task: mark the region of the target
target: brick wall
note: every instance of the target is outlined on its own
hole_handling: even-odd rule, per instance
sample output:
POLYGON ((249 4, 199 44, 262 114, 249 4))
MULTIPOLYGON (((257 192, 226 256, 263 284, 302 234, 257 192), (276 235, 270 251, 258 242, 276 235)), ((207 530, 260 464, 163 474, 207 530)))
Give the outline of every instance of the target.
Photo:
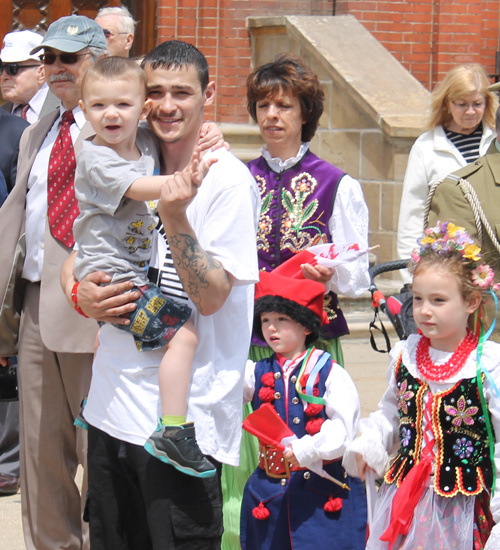
POLYGON ((211 79, 215 80, 217 88, 216 103, 206 114, 219 122, 248 122, 245 100, 246 94, 245 82, 251 68, 250 63, 251 55, 249 34, 245 25, 246 16, 273 15, 333 15, 334 0, 172 0, 160 0, 158 7, 158 26, 157 39, 158 43, 175 37, 195 45, 206 55, 211 71, 211 79))
POLYGON ((336 14, 353 14, 427 89, 432 89, 443 77, 450 68, 459 63, 482 63, 490 75, 494 73, 495 61, 495 52, 499 49, 499 1, 473 0, 396 0, 390 1, 366 0, 336 0, 336 14))

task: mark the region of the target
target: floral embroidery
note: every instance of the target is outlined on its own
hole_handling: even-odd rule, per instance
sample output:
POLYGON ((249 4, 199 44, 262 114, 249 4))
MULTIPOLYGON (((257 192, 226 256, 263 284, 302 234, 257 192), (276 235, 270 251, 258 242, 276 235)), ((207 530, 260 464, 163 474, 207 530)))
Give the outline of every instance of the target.
POLYGON ((404 414, 408 414, 408 404, 407 402, 413 398, 415 394, 411 391, 407 391, 408 389, 408 384, 406 379, 401 384, 399 388, 396 388, 396 394, 398 401, 398 410, 404 411, 404 414))
POLYGON ((324 301, 324 307, 323 305, 324 310, 327 314, 329 322, 336 319, 338 315, 337 316, 336 310, 339 309, 337 304, 336 308, 333 302, 332 296, 329 294, 325 294, 324 301))
POLYGON ((472 426, 474 423, 473 415, 477 414, 479 409, 475 406, 473 406, 466 408, 467 404, 465 397, 462 395, 457 401, 456 407, 449 405, 445 405, 444 408, 447 413, 453 417, 455 417, 451 422, 453 426, 458 427, 462 426, 462 421, 469 426, 472 426))
POLYGON ((257 248, 269 252, 269 243, 267 237, 272 232, 272 221, 268 214, 271 204, 273 195, 273 191, 269 191, 266 195, 267 187, 267 182, 262 176, 256 175, 255 177, 258 185, 261 197, 261 210, 257 234, 257 248))
POLYGON ((308 247, 316 244, 328 242, 327 235, 312 223, 326 225, 318 220, 323 216, 323 211, 318 218, 307 223, 316 211, 319 204, 317 199, 312 200, 306 206, 306 199, 314 190, 317 184, 317 180, 307 172, 303 172, 291 180, 291 188, 294 194, 286 189, 282 190, 281 200, 284 208, 281 222, 283 235, 281 241, 281 249, 288 248, 294 252, 298 252, 308 247), (313 231, 311 235, 306 230, 313 231))
POLYGON ((403 447, 407 447, 409 444, 411 437, 411 430, 405 427, 402 427, 401 432, 401 442, 403 446, 403 447))
POLYGON ((460 459, 469 458, 473 453, 474 449, 472 441, 468 440, 464 436, 463 438, 457 439, 453 447, 454 452, 457 457, 458 455, 460 459))

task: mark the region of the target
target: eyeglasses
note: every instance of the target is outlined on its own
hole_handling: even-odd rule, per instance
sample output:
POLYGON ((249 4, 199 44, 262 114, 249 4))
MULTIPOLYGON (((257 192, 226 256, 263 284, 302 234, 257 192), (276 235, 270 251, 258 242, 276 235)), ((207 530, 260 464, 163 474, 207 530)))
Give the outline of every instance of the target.
POLYGON ((471 108, 475 111, 482 110, 485 108, 486 102, 484 101, 480 101, 472 103, 468 103, 464 101, 452 101, 453 104, 457 109, 462 110, 467 110, 471 108))
POLYGON ((12 76, 16 76, 19 71, 29 68, 39 67, 41 65, 20 65, 17 63, 4 63, 0 61, 0 75, 5 71, 7 75, 12 76))
POLYGON ((40 55, 41 62, 45 65, 53 65, 58 57, 61 63, 68 65, 72 65, 77 63, 79 57, 90 55, 90 52, 82 54, 64 52, 60 54, 47 53, 40 55))
POLYGON ((116 35, 125 35, 130 33, 124 32, 118 32, 118 33, 111 31, 108 29, 103 29, 103 32, 106 38, 107 39, 112 37, 116 35))

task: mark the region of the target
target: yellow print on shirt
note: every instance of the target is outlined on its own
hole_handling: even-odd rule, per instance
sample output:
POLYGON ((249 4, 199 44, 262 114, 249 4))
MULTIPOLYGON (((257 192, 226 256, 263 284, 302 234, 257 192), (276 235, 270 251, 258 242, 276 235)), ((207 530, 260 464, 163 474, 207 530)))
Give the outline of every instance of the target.
POLYGON ((131 331, 139 335, 142 335, 147 325, 149 318, 145 311, 142 308, 138 313, 131 327, 131 331))
POLYGON ((154 296, 148 303, 145 307, 150 312, 155 315, 161 308, 166 302, 166 300, 158 296, 154 296))
POLYGON ((143 226, 143 222, 142 220, 138 220, 130 223, 129 230, 132 232, 137 234, 142 235, 142 233, 141 229, 143 226))
POLYGON ((136 246, 133 246, 135 242, 135 237, 131 236, 125 241, 128 245, 129 245, 128 250, 130 254, 134 254, 132 253, 136 252, 137 248, 136 246))

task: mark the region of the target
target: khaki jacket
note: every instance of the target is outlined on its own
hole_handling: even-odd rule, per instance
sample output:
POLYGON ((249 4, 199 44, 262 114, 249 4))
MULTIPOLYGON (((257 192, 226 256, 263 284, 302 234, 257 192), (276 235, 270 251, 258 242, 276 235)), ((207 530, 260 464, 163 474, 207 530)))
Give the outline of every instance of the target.
MULTIPOLYGON (((45 346, 52 351, 64 353, 93 353, 95 338, 98 326, 96 322, 85 318, 74 311, 68 303, 60 285, 60 273, 63 263, 72 252, 53 237, 46 222, 45 235, 43 272, 42 270, 39 318, 41 337, 45 346)), ((0 210, 0 233, 3 242, 0 248, 0 303, 4 299, 14 258, 16 247, 25 230, 25 211, 28 177, 39 149, 59 114, 59 109, 50 113, 28 128, 23 134, 21 139, 16 184, 0 210)), ((92 129, 88 123, 83 127, 75 144, 75 151, 78 152, 82 140, 92 135, 92 129)))
MULTIPOLYGON (((500 240, 500 155, 493 141, 486 154, 473 163, 453 173, 457 177, 468 180, 474 188, 487 218, 496 235, 500 240)), ((478 240, 478 233, 471 207, 454 179, 447 178, 437 188, 431 204, 431 208, 429 216, 429 226, 435 226, 438 221, 450 221, 465 228, 474 239, 478 240)), ((500 255, 494 247, 487 233, 483 230, 482 257, 482 263, 487 263, 495 270, 496 280, 500 280, 500 255)))

